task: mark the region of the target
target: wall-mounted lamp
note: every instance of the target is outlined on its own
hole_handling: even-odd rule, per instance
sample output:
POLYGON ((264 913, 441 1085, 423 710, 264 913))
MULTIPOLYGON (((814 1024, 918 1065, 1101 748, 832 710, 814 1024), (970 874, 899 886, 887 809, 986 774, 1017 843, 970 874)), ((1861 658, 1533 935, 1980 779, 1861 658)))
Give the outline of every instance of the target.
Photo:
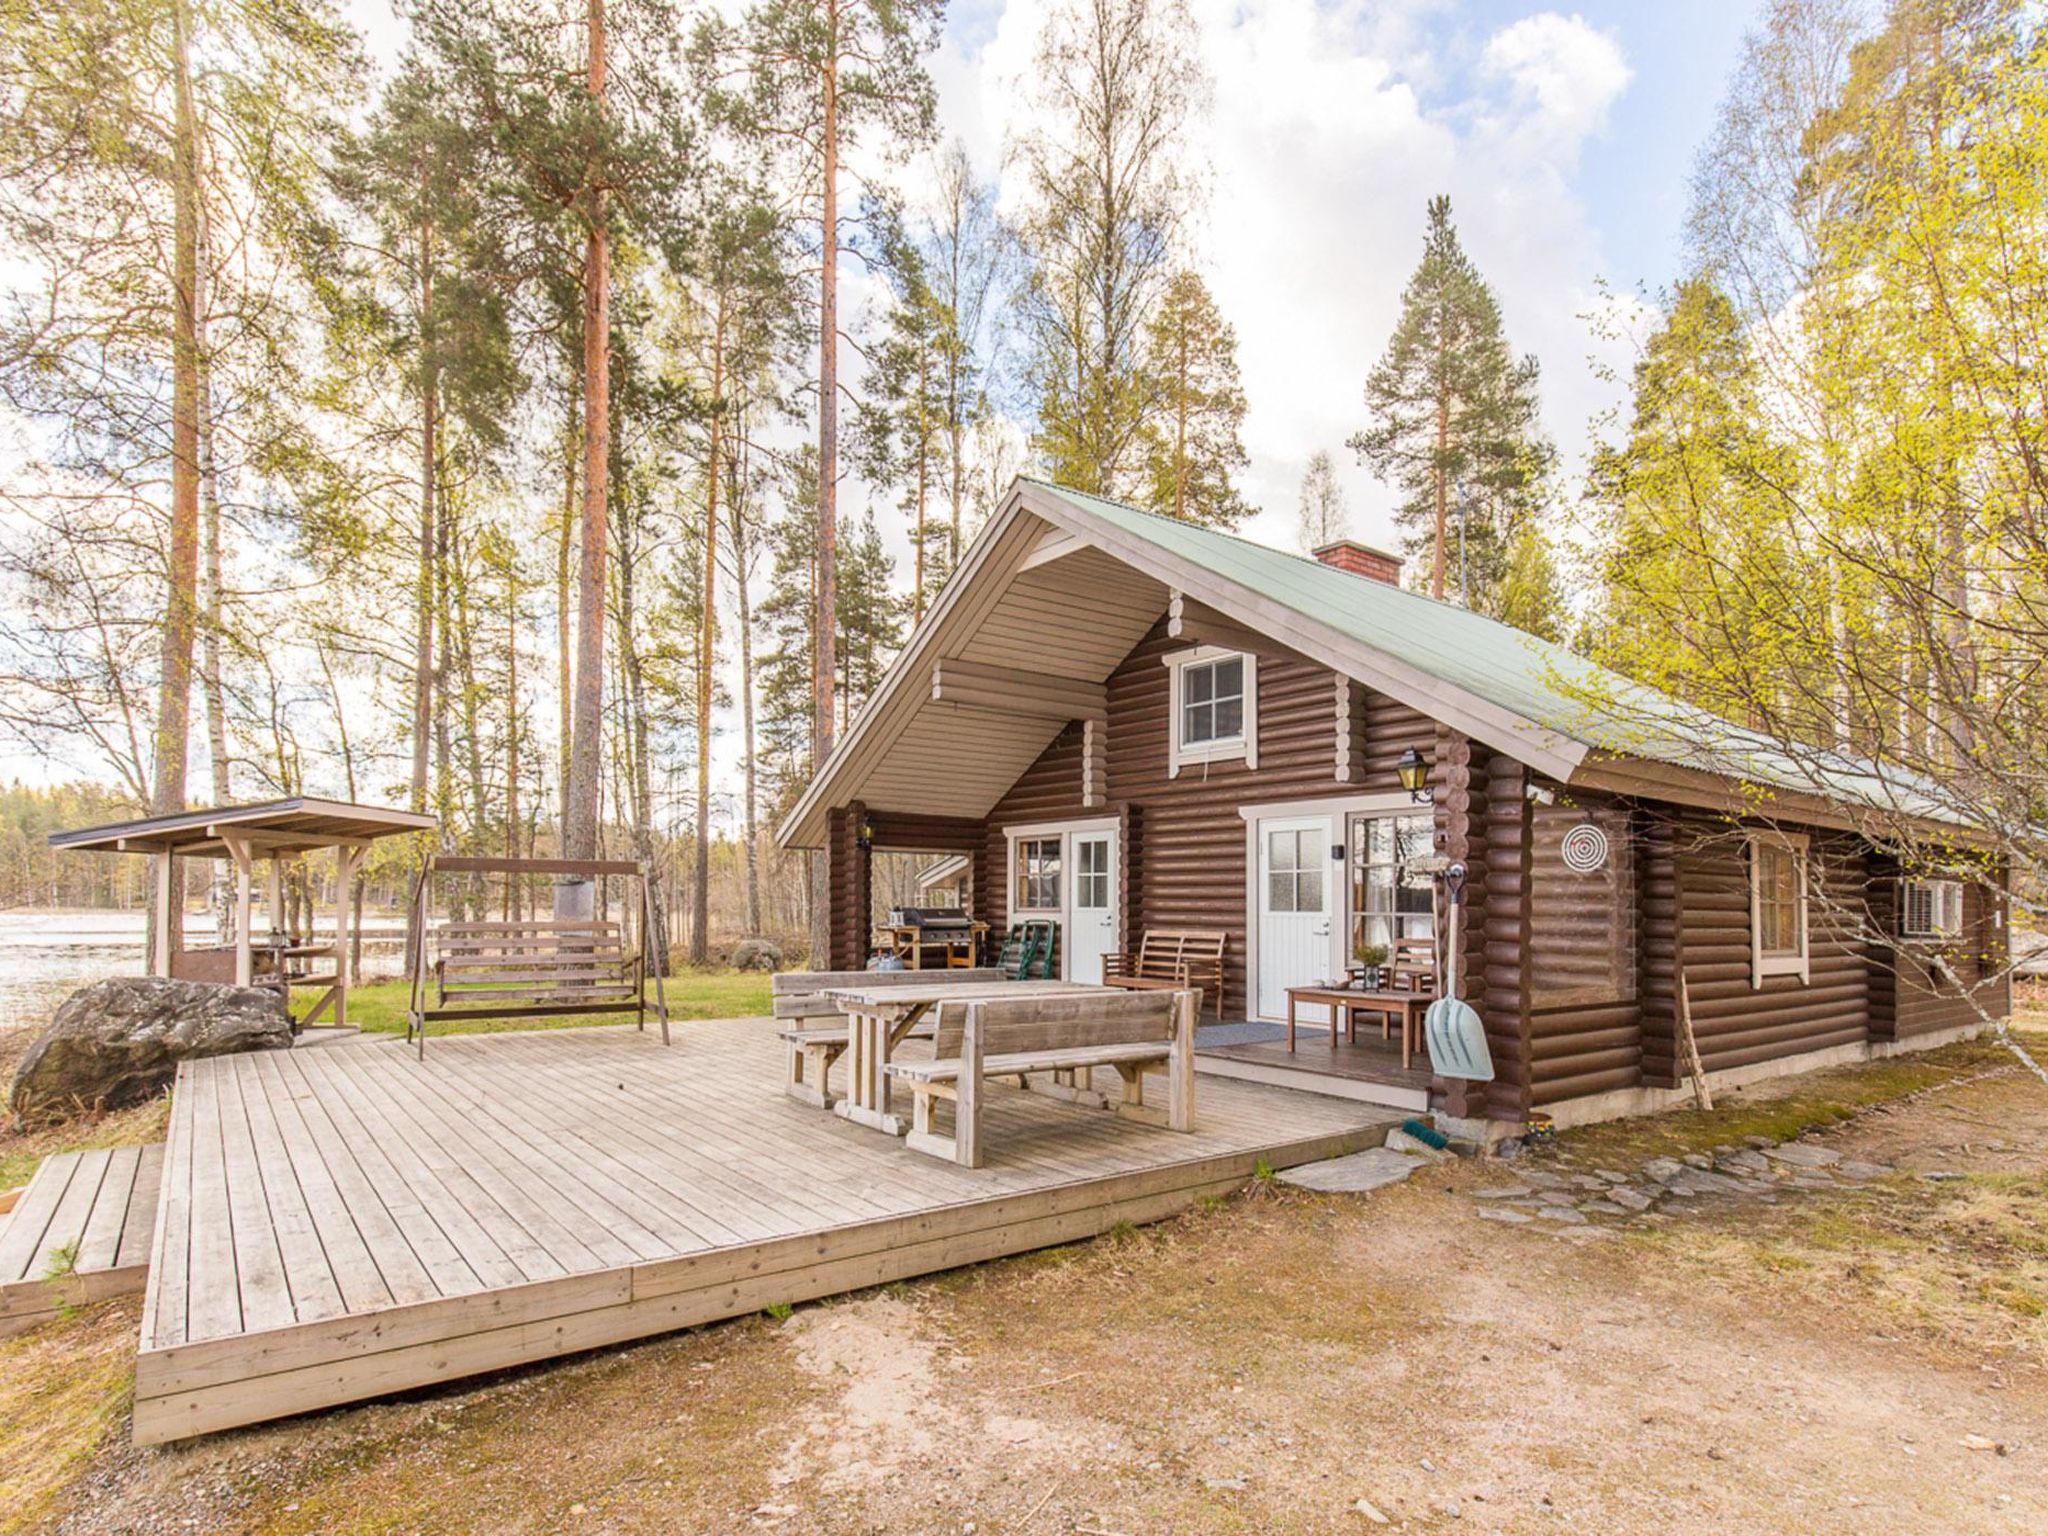
POLYGON ((1402 753, 1395 766, 1399 783, 1409 794, 1412 802, 1419 804, 1433 803, 1433 790, 1428 787, 1429 763, 1416 748, 1411 746, 1402 753))
POLYGON ((857 827, 856 838, 858 846, 864 851, 872 849, 874 841, 875 831, 874 824, 864 816, 857 827))

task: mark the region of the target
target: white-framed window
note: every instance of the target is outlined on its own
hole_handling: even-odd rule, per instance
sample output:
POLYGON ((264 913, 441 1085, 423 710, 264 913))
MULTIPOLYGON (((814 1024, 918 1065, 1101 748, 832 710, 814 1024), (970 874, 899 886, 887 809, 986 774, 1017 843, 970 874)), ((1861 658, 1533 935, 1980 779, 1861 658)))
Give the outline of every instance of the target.
POLYGON ((1944 939, 1959 937, 1963 929, 1963 883, 1950 879, 1907 879, 1900 882, 1899 914, 1901 935, 1906 937, 1944 939))
POLYGON ((1810 980, 1807 872, 1808 850, 1804 835, 1757 831, 1749 836, 1748 849, 1751 909, 1752 985, 1760 987, 1767 976, 1796 975, 1803 981, 1810 980))
POLYGON ((1327 831, 1315 829, 1301 830, 1274 830, 1267 833, 1268 911, 1275 913, 1322 913, 1325 909, 1325 879, 1327 831))
POLYGON ((1012 865, 1015 880, 1014 909, 1021 913, 1059 913, 1062 909, 1062 840, 1059 836, 1017 840, 1012 865))
POLYGON ((1165 656, 1170 678, 1170 725, 1169 776, 1176 776, 1184 765, 1241 759, 1251 768, 1257 767, 1257 659, 1249 654, 1204 645, 1165 656))

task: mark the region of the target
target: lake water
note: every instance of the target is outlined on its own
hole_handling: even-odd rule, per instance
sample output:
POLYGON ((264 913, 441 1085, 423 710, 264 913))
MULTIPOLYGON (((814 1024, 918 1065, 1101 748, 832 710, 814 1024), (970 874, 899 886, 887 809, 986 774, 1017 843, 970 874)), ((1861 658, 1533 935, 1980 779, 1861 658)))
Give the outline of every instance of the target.
MULTIPOLYGON (((82 986, 110 976, 145 974, 144 917, 140 912, 94 911, 0 911, 0 1031, 42 1027, 63 999, 82 986)), ((397 970, 402 949, 402 927, 398 920, 369 917, 365 923, 364 965, 370 975, 397 970)), ((187 918, 186 942, 194 947, 211 943, 215 934, 212 919, 194 914, 187 918)))

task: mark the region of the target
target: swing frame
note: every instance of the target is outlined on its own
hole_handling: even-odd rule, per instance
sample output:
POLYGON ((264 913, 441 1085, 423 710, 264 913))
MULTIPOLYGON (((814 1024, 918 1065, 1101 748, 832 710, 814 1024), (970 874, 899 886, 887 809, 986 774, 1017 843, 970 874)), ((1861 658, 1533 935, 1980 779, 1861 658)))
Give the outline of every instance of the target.
MULTIPOLYGON (((422 1061, 430 1023, 471 1019, 537 1019, 633 1012, 643 1033, 647 1020, 648 936, 653 926, 653 909, 645 868, 639 861, 481 857, 428 854, 416 875, 407 925, 413 952, 406 1034, 422 1061), (542 918, 461 925, 488 931, 469 937, 476 949, 495 951, 467 962, 470 969, 498 968, 504 977, 472 977, 478 983, 500 980, 489 999, 449 992, 439 963, 435 964, 437 998, 429 1003, 429 942, 439 930, 429 928, 434 878, 454 874, 495 874, 511 877, 546 875, 601 880, 607 877, 632 878, 638 888, 638 943, 633 954, 616 962, 593 960, 592 965, 618 963, 623 978, 607 997, 577 997, 557 989, 550 996, 531 968, 559 964, 565 953, 573 958, 579 935, 595 950, 606 938, 601 920, 564 921, 542 918), (516 977, 529 982, 523 998, 503 983, 516 977)), ((672 1043, 663 974, 653 971, 654 1005, 664 1047, 672 1043)))

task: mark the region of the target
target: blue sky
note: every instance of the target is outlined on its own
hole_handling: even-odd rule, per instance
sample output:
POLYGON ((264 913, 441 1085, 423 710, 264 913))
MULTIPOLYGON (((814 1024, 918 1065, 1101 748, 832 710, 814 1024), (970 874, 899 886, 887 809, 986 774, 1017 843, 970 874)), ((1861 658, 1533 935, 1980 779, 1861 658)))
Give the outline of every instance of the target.
MULTIPOLYGON (((1211 173, 1210 215, 1195 258, 1236 330, 1251 412, 1245 436, 1253 461, 1244 488, 1262 512, 1245 531, 1276 545, 1292 542, 1296 488, 1307 457, 1321 448, 1337 458, 1361 537, 1389 540, 1391 495, 1357 467, 1342 442, 1361 422, 1362 383, 1393 325, 1400 289, 1419 254, 1425 201, 1448 191, 1465 245, 1499 291, 1512 343, 1542 360, 1544 420, 1563 452, 1565 490, 1574 491, 1591 419, 1618 402, 1593 361, 1626 372, 1626 352, 1595 340, 1586 318, 1607 289, 1653 293, 1679 275, 1688 174, 1757 6, 1754 0, 1643 0, 1557 6, 1490 0, 1191 0, 1216 94, 1196 158, 1211 173)), ((990 174, 1001 175, 1003 143, 1028 113, 1034 41, 1051 0, 978 0, 954 7, 938 65, 942 132, 961 135, 990 174)))

